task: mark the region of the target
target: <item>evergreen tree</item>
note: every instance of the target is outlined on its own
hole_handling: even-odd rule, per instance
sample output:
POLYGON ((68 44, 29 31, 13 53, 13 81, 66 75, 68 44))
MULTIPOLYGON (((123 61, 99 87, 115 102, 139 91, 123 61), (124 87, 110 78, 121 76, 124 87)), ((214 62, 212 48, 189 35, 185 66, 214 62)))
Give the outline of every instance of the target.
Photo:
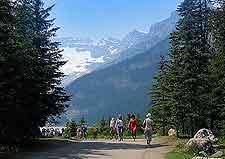
POLYGON ((84 116, 80 119, 79 124, 81 126, 83 125, 86 124, 86 122, 84 116))
POLYGON ((171 108, 168 101, 169 97, 168 96, 169 94, 168 89, 167 77, 167 63, 164 56, 161 56, 159 67, 159 72, 157 76, 155 78, 151 91, 151 96, 152 106, 151 110, 152 116, 153 119, 157 129, 161 129, 162 127, 162 135, 166 135, 166 127, 171 124, 171 117, 172 119, 171 112, 171 108))
MULTIPOLYGON (((176 76, 180 76, 176 83, 179 89, 179 96, 176 96, 177 101, 179 106, 177 112, 183 119, 179 122, 183 123, 182 128, 183 133, 187 132, 188 134, 188 129, 185 130, 185 127, 190 127, 191 129, 189 134, 193 135, 199 128, 207 127, 207 122, 206 120, 208 115, 206 111, 208 107, 209 100, 207 95, 209 87, 208 67, 210 63, 211 58, 210 47, 208 39, 209 35, 209 29, 208 20, 210 12, 209 2, 205 0, 187 0, 182 3, 178 11, 182 17, 177 26, 177 31, 175 35, 176 46, 180 47, 173 50, 173 46, 171 53, 175 59, 173 60, 178 60, 178 65, 176 66, 179 74, 176 76)), ((173 42, 173 36, 172 38, 172 44, 173 42)))
POLYGON ((49 13, 53 6, 45 9, 41 0, 24 0, 14 1, 2 0, 0 3, 0 90, 1 88, 0 97, 1 106, 0 113, 1 140, 2 139, 6 138, 10 144, 22 142, 25 139, 29 139, 32 134, 33 130, 39 126, 43 126, 49 119, 59 115, 64 111, 65 103, 69 98, 63 89, 60 85, 61 78, 63 75, 60 71, 60 67, 66 63, 61 60, 61 51, 59 48, 59 43, 54 41, 55 34, 58 29, 53 27, 54 20, 49 19, 49 13))
POLYGON ((37 128, 41 125, 35 125, 33 120, 34 116, 33 114, 36 112, 36 103, 38 103, 38 96, 36 74, 35 69, 38 65, 37 60, 37 54, 35 50, 34 49, 32 40, 33 38, 33 22, 33 16, 31 2, 30 0, 20 0, 15 2, 15 9, 16 7, 15 14, 16 18, 15 25, 15 31, 17 35, 16 40, 19 45, 20 55, 22 60, 23 66, 23 72, 21 73, 22 79, 22 83, 21 81, 22 86, 20 91, 18 90, 17 89, 18 95, 18 97, 23 99, 20 102, 21 105, 20 110, 20 115, 24 117, 23 121, 20 122, 24 125, 21 125, 21 129, 25 130, 27 138, 28 138, 33 135, 33 130, 37 128))
POLYGON ((70 121, 72 122, 68 122, 67 121, 66 126, 63 136, 66 138, 70 139, 71 137, 75 137, 77 132, 77 125, 75 121, 70 121))
POLYGON ((100 134, 104 136, 105 136, 109 135, 110 129, 108 123, 108 122, 103 116, 102 119, 98 122, 97 126, 100 134))
POLYGON ((210 47, 208 39, 209 37, 209 24, 210 6, 210 2, 206 0, 185 0, 180 6, 178 10, 181 18, 177 25, 177 31, 172 35, 171 40, 172 45, 171 47, 171 51, 170 80, 172 88, 172 100, 174 104, 176 120, 178 121, 177 128, 182 130, 182 134, 191 134, 191 135, 199 129, 208 126, 207 122, 208 112, 207 112, 209 100, 208 94, 209 90, 209 72, 208 67, 210 63, 211 57, 210 47))
POLYGON ((58 29, 53 27, 54 23, 54 19, 49 19, 50 13, 49 13, 53 7, 53 6, 45 9, 42 0, 20 0, 17 4, 16 14, 17 18, 16 25, 16 29, 18 36, 18 40, 23 51, 23 61, 24 67, 23 76, 24 86, 23 86, 26 98, 25 103, 30 106, 25 110, 30 113, 28 117, 31 122, 31 128, 40 126, 44 126, 49 119, 54 119, 55 116, 59 116, 64 110, 65 105, 64 104, 69 98, 65 93, 62 87, 60 87, 60 82, 63 75, 59 69, 66 62, 61 60, 61 50, 57 47, 59 47, 59 43, 54 41, 54 38, 58 29))
POLYGON ((22 128, 17 126, 24 122, 23 121, 27 120, 27 113, 24 108, 23 83, 23 69, 24 69, 22 52, 20 48, 20 43, 17 42, 18 36, 15 29, 16 28, 15 21, 16 23, 15 10, 15 2, 7 0, 1 0, 0 3, 0 91, 0 101, 1 105, 0 112, 0 124, 1 130, 0 137, 2 142, 6 142, 8 144, 15 144, 22 141, 26 135, 26 131, 29 127, 25 126, 22 128))
POLYGON ((29 3, 31 4, 32 20, 32 48, 35 53, 34 57, 37 65, 33 66, 33 73, 34 71, 33 77, 35 81, 34 85, 36 96, 37 101, 34 106, 34 110, 32 115, 33 119, 32 119, 34 126, 44 125, 46 121, 50 118, 50 119, 54 119, 54 117, 59 115, 64 112, 65 103, 70 98, 66 94, 64 90, 60 85, 61 83, 61 78, 65 75, 60 71, 60 67, 64 65, 66 61, 62 61, 61 51, 63 51, 59 49, 59 43, 54 41, 54 37, 56 36, 56 31, 60 28, 53 28, 54 23, 54 19, 49 19, 50 14, 48 13, 52 10, 53 6, 45 9, 44 4, 42 0, 33 0, 29 3))
POLYGON ((225 118, 225 73, 224 75, 225 69, 225 17, 225 1, 223 0, 218 0, 217 3, 219 7, 213 12, 212 21, 213 40, 213 44, 215 48, 215 56, 212 61, 212 65, 210 67, 211 72, 210 73, 211 81, 212 79, 211 85, 210 100, 211 107, 210 108, 210 119, 209 117, 210 124, 210 128, 216 131, 223 130, 224 130, 225 118))

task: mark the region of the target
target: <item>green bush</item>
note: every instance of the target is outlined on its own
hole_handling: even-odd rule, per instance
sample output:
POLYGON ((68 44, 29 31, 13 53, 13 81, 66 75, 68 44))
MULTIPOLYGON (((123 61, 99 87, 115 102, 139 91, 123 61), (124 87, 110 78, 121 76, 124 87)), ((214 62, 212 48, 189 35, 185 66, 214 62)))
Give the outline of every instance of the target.
POLYGON ((97 127, 99 131, 98 131, 100 136, 110 136, 110 131, 109 122, 111 121, 104 119, 106 118, 101 118, 103 119, 99 121, 101 122, 97 123, 97 127))
POLYGON ((98 135, 98 129, 95 127, 90 127, 92 128, 88 128, 88 137, 89 139, 93 139, 95 135, 97 139, 98 135))
POLYGON ((72 122, 67 122, 66 125, 66 127, 64 131, 63 137, 66 138, 70 139, 71 138, 76 136, 77 125, 76 125, 75 121, 70 121, 72 122))
MULTIPOLYGON (((176 139, 176 147, 173 151, 169 152, 166 156, 166 159, 192 159, 195 155, 196 153, 193 151, 186 151, 185 146, 185 145, 188 141, 188 139, 176 139)), ((172 139, 174 140, 173 137, 172 139)))

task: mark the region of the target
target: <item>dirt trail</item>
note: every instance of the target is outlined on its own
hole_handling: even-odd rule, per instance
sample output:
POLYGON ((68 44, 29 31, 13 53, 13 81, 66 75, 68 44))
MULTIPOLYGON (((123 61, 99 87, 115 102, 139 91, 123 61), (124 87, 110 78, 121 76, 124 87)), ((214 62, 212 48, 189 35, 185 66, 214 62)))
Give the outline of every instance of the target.
POLYGON ((14 156, 7 156, 9 157, 4 156, 4 159, 163 159, 166 153, 171 150, 171 145, 170 147, 167 141, 160 139, 162 140, 153 140, 152 145, 147 147, 144 140, 137 140, 135 143, 131 140, 126 140, 122 142, 101 140, 95 141, 85 141, 81 142, 65 141, 53 140, 55 141, 46 141, 39 144, 39 147, 29 151, 30 152, 25 152, 18 154, 14 156), (38 151, 34 150, 38 149, 38 151))

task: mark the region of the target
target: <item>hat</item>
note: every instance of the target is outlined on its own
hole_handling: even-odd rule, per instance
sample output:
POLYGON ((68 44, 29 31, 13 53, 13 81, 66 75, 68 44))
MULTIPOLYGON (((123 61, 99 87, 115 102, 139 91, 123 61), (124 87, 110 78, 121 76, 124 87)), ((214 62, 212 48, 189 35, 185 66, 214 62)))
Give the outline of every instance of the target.
POLYGON ((152 117, 151 116, 151 114, 149 113, 145 116, 148 118, 152 117))

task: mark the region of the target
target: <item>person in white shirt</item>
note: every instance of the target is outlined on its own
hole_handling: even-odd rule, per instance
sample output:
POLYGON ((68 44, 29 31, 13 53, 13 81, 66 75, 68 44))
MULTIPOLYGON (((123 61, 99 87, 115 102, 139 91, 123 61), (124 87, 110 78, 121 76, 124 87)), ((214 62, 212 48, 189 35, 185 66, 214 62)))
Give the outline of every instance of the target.
POLYGON ((119 115, 119 116, 116 122, 117 133, 120 141, 123 141, 123 128, 124 130, 123 124, 122 115, 119 115))
POLYGON ((151 115, 149 112, 146 116, 146 118, 143 123, 143 127, 145 135, 145 139, 146 139, 148 145, 150 145, 152 139, 153 131, 153 120, 151 119, 151 115))
POLYGON ((112 118, 110 122, 110 130, 111 140, 115 137, 117 140, 116 126, 116 122, 115 118, 112 118))

